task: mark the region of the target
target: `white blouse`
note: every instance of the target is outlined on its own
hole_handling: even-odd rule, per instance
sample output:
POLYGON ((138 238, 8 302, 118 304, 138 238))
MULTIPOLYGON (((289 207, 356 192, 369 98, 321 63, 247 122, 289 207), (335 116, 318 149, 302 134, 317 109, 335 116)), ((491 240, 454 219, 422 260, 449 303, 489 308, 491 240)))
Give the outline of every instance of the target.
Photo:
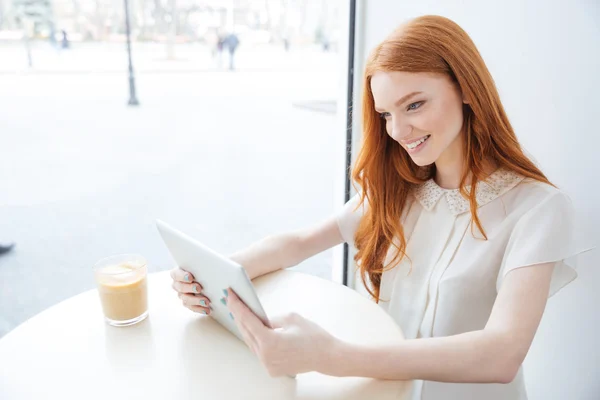
MULTIPOLYGON (((500 169, 490 176, 487 181, 478 183, 476 195, 479 219, 488 238, 484 240, 476 226, 470 229, 471 216, 469 203, 457 190, 442 189, 431 179, 414 190, 403 213, 402 223, 406 240, 406 257, 393 269, 385 271, 381 279, 380 306, 390 314, 399 325, 407 339, 448 336, 484 329, 504 278, 513 269, 556 261, 551 283, 550 296, 577 277, 570 258, 578 253, 574 238, 574 210, 570 199, 559 190, 549 185, 526 179, 515 173, 500 169)), ((412 398, 414 400, 447 400, 484 399, 488 400, 527 399, 521 368, 511 384, 475 384, 414 381, 412 398)), ((357 209, 359 198, 356 194, 337 215, 337 221, 344 240, 354 246, 354 235, 367 205, 357 209)), ((385 266, 394 258, 395 248, 389 247, 385 266)))

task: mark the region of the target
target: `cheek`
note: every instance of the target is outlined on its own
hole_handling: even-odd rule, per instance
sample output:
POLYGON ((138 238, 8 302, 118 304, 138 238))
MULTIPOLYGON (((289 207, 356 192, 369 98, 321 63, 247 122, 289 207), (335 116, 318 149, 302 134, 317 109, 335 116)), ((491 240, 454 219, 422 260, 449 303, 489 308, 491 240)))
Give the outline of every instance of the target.
POLYGON ((431 123, 432 127, 432 131, 438 135, 443 136, 450 141, 454 139, 461 130, 463 121, 462 108, 453 102, 447 102, 445 103, 441 103, 437 110, 433 114, 431 123))
POLYGON ((427 133, 432 134, 439 138, 447 135, 448 127, 448 116, 446 111, 438 107, 438 108, 430 107, 426 110, 410 117, 410 123, 418 132, 417 136, 423 133, 427 133))

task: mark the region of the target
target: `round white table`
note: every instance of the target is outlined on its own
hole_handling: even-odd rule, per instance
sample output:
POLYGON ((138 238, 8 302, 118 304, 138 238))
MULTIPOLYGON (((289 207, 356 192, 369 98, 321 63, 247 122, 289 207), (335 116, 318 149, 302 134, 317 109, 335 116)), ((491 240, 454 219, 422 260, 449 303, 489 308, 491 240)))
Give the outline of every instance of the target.
MULTIPOLYGON (((271 378, 258 360, 243 343, 213 320, 185 309, 170 286, 171 280, 167 271, 149 275, 149 299, 150 315, 146 320, 134 326, 117 328, 105 324, 96 290, 91 290, 59 303, 25 322, 0 340, 0 400, 58 399, 205 399, 210 400, 249 399, 356 399, 401 400, 407 398, 410 382, 376 380, 365 378, 338 378, 315 373, 300 374, 295 378, 271 378)), ((291 271, 280 271, 256 279, 254 283, 268 316, 294 311, 314 321, 339 338, 355 343, 394 342, 402 339, 402 333, 390 317, 374 303, 350 289, 316 277, 291 271)))

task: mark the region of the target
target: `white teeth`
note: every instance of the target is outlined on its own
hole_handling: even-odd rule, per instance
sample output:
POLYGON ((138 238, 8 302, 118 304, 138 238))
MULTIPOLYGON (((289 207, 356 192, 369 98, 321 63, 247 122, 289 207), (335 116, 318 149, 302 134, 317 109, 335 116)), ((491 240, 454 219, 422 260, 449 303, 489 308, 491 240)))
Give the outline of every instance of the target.
POLYGON ((407 146, 409 149, 413 149, 417 147, 418 145, 422 143, 430 137, 428 136, 427 136, 415 142, 413 142, 409 144, 407 144, 407 146))

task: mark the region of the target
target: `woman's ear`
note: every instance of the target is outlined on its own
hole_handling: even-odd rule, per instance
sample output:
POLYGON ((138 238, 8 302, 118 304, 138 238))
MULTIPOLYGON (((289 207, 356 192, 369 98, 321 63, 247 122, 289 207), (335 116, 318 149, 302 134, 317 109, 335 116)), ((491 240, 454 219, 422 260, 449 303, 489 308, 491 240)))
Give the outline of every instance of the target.
POLYGON ((470 102, 467 95, 466 95, 462 89, 458 84, 457 87, 457 88, 462 100, 463 104, 469 104, 470 102))

